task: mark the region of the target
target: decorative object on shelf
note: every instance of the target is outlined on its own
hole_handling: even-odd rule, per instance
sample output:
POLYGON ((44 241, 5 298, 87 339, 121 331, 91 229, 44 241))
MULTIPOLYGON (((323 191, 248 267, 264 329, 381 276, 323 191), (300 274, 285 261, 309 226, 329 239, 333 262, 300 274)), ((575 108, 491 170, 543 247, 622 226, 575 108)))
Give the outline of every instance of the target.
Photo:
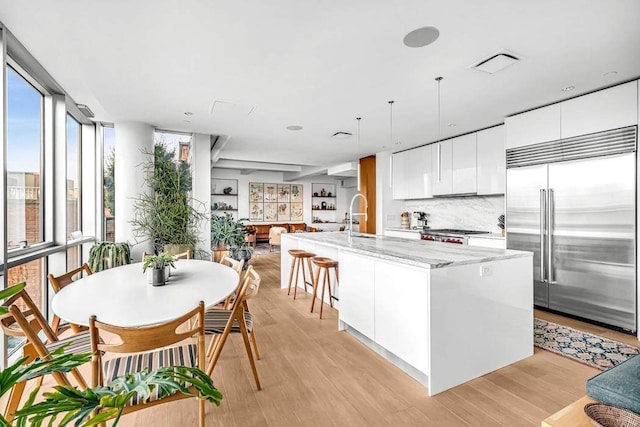
POLYGON ((303 216, 303 186, 299 184, 281 184, 257 183, 249 182, 249 200, 250 204, 249 221, 279 221, 302 220, 303 216))
POLYGON ((505 234, 505 216, 506 215, 502 214, 498 217, 498 222, 497 226, 501 229, 501 233, 503 237, 505 234))
POLYGON ((152 284, 154 286, 163 286, 166 282, 166 267, 171 267, 175 268, 174 259, 173 255, 164 252, 157 255, 151 255, 147 256, 143 263, 143 273, 149 269, 147 276, 148 283, 152 284))
POLYGON ((332 193, 331 192, 327 192, 327 197, 332 197, 332 193))
POLYGON ((126 242, 121 243, 107 242, 101 242, 94 245, 90 250, 88 262, 90 268, 93 273, 105 270, 109 268, 125 265, 130 263, 130 245, 126 242))
POLYGON ((327 209, 327 204, 324 200, 321 204, 321 209, 327 209))
POLYGON ((318 197, 318 193, 316 192, 314 192, 313 195, 314 197, 318 197))
POLYGON ((322 197, 326 197, 326 192, 324 188, 323 187, 320 193, 321 198, 322 197))
POLYGON ((223 194, 228 195, 230 195, 232 191, 232 187, 227 187, 223 189, 223 194))
POLYGON ((410 227, 410 216, 408 212, 402 212, 401 215, 401 228, 405 229, 409 229, 410 227))

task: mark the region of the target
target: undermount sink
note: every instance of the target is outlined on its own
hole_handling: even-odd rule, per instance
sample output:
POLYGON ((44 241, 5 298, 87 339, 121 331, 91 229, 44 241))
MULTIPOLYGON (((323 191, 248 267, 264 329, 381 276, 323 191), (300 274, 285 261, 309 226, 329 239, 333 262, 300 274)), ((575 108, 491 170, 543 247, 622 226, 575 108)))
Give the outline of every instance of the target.
POLYGON ((368 239, 375 238, 375 236, 369 235, 352 235, 352 238, 364 238, 368 239))

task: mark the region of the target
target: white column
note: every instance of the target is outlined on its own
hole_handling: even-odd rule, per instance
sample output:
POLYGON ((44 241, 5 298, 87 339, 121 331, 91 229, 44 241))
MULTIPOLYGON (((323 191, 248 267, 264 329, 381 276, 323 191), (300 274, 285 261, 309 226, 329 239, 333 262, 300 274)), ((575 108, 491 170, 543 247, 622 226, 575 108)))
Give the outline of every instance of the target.
POLYGON ((197 249, 210 253, 211 240, 210 239, 210 210, 211 176, 210 135, 196 133, 193 135, 192 144, 192 155, 190 160, 192 167, 192 193, 194 208, 198 210, 206 212, 207 218, 201 226, 199 236, 200 242, 197 249))
POLYGON ((133 228, 129 221, 134 217, 134 200, 142 191, 146 190, 144 180, 144 172, 141 166, 147 159, 145 151, 153 153, 153 127, 147 124, 136 122, 117 122, 114 125, 115 135, 115 241, 120 242, 128 241, 132 246, 132 260, 140 261, 143 251, 151 252, 151 243, 147 241, 137 244, 132 232, 133 228))

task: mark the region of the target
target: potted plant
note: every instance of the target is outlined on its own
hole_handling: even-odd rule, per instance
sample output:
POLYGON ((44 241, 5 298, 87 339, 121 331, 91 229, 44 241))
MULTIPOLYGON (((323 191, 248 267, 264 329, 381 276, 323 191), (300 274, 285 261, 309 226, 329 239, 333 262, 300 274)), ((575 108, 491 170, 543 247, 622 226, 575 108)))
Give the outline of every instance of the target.
POLYGON ((128 264, 130 263, 130 247, 128 243, 101 242, 94 245, 90 250, 88 262, 90 268, 92 272, 98 272, 110 268, 128 264))
POLYGON ((171 267, 175 268, 173 255, 166 253, 159 253, 161 254, 147 256, 143 263, 143 273, 150 269, 147 275, 148 279, 148 282, 154 286, 161 286, 166 283, 167 275, 167 267, 171 267))
POLYGON ((211 220, 211 231, 212 253, 214 261, 218 262, 225 253, 237 260, 245 259, 245 266, 253 253, 253 249, 247 244, 245 236, 248 232, 247 228, 243 222, 248 219, 244 218, 236 220, 228 213, 218 216, 212 215, 211 220))
POLYGON ((196 245, 199 241, 199 227, 205 218, 203 203, 190 197, 189 193, 192 188, 192 183, 188 163, 174 160, 174 152, 168 150, 164 144, 156 144, 153 153, 146 152, 147 158, 142 167, 145 173, 145 183, 150 190, 141 193, 134 202, 134 217, 130 222, 133 226, 134 236, 142 241, 151 240, 155 254, 162 252, 180 253, 189 250, 195 251, 196 245))

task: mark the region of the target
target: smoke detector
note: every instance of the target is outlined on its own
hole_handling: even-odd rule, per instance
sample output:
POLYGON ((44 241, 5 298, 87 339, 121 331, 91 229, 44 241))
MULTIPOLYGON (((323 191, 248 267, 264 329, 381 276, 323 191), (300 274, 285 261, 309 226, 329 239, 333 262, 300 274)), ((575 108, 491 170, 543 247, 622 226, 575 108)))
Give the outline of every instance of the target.
POLYGON ((494 74, 502 70, 519 61, 522 59, 513 53, 503 49, 469 66, 468 68, 475 69, 490 74, 494 74))

